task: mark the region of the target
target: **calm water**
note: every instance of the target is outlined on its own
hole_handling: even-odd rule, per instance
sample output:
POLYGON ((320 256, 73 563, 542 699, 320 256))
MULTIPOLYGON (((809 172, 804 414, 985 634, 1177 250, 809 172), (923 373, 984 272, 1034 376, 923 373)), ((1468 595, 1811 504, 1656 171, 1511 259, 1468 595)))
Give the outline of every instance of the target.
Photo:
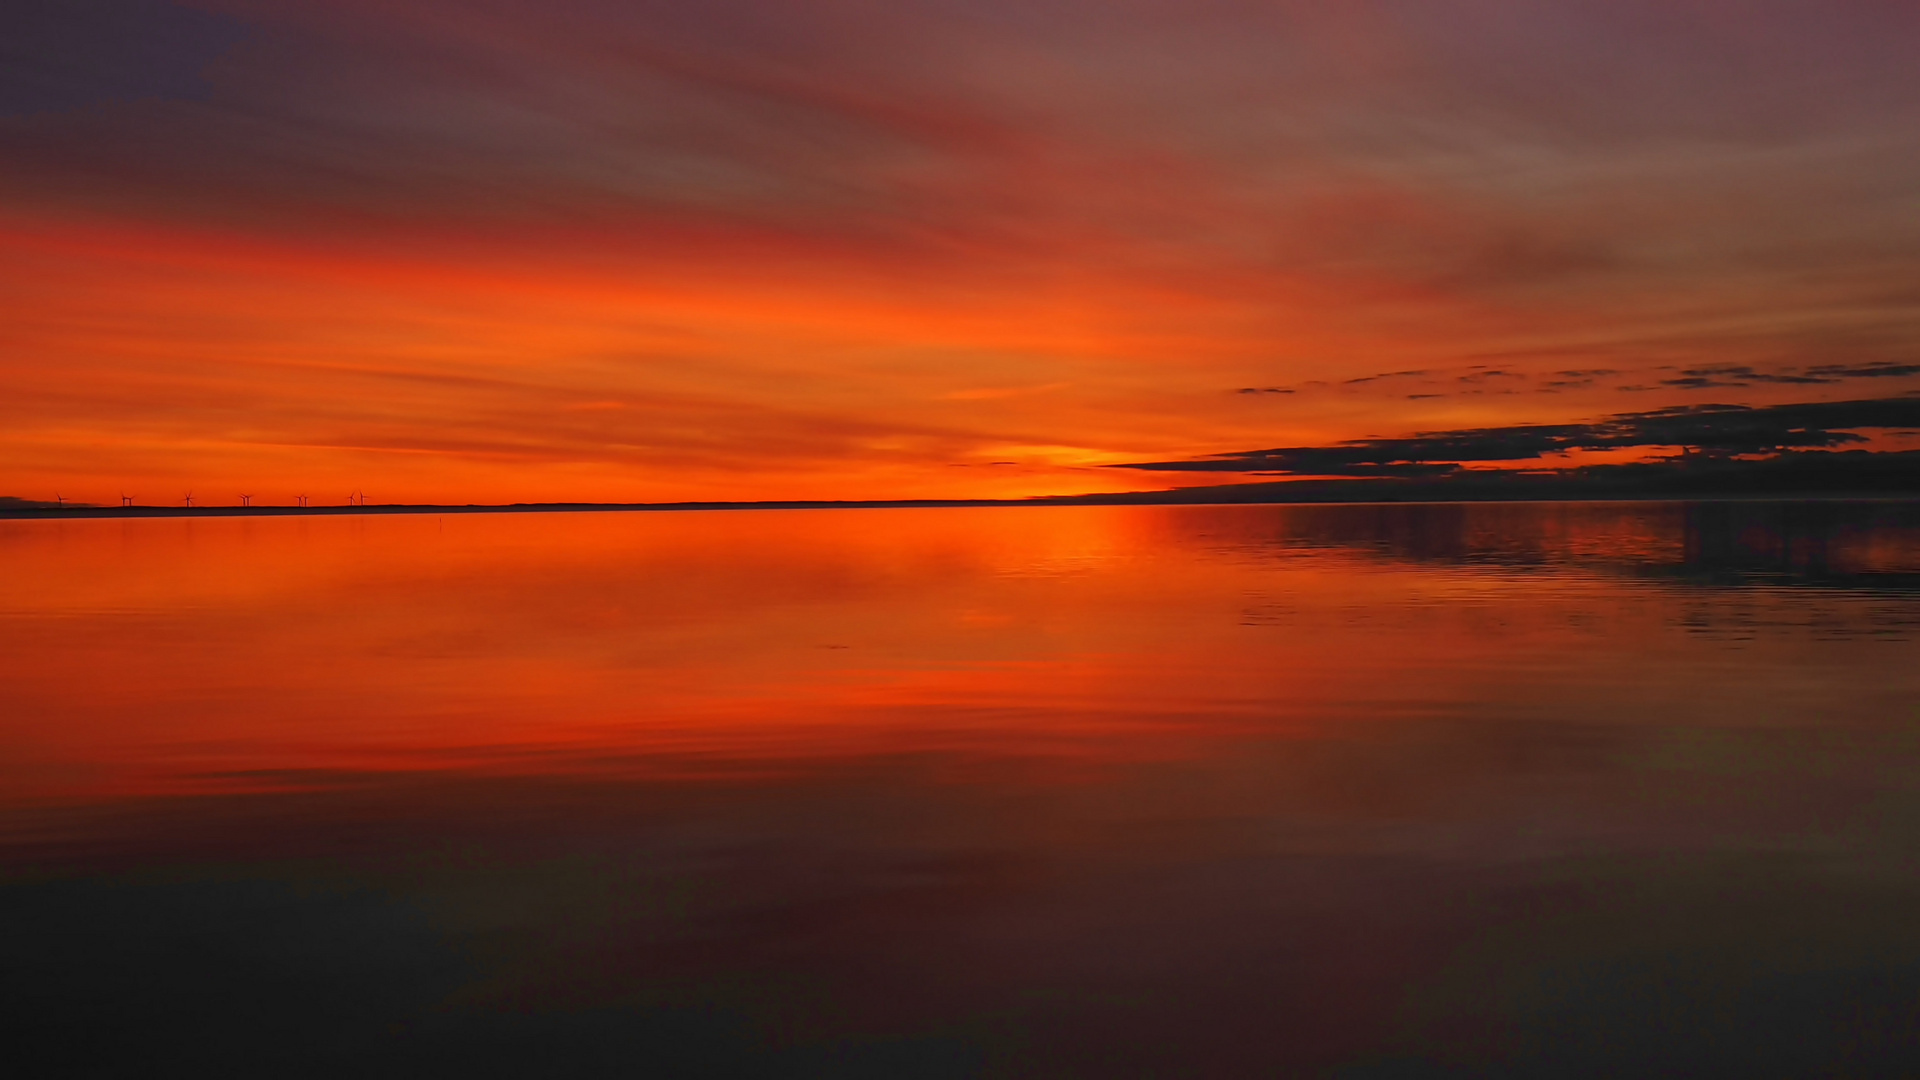
POLYGON ((0 982, 8 1055, 102 1076, 192 1065, 211 1075, 1332 1076, 1912 1075, 1920 1066, 1920 507, 1910 504, 1090 508, 0 522, 0 982))

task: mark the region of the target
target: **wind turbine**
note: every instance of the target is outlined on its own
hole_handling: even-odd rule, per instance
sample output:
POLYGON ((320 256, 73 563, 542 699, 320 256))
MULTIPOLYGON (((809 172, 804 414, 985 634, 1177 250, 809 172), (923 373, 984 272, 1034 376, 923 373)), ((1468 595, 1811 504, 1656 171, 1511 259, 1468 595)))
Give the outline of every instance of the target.
POLYGON ((297 505, 304 508, 308 505, 308 496, 303 494, 295 496, 297 505))
POLYGON ((242 494, 238 496, 242 499, 243 507, 250 507, 252 495, 246 494, 242 494))
POLYGON ((188 492, 184 498, 184 503, 187 508, 191 508, 192 504, 192 493, 188 492))
POLYGON ((60 509, 64 509, 64 498, 61 494, 56 494, 56 502, 60 509))

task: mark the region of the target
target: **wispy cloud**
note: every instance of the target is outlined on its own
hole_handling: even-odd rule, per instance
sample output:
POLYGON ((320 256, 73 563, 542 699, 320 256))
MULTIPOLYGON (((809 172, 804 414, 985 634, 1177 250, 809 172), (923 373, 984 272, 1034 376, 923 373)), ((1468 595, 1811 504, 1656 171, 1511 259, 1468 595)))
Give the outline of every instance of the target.
POLYGON ((1662 447, 1695 449, 1724 454, 1755 454, 1798 448, 1828 448, 1868 441, 1859 431, 1901 429, 1920 425, 1920 396, 1783 405, 1759 408, 1725 405, 1678 406, 1644 412, 1622 413, 1587 423, 1513 426, 1428 432, 1408 437, 1349 440, 1331 445, 1284 447, 1217 455, 1194 460, 1129 463, 1120 468, 1174 472, 1246 472, 1333 476, 1424 475, 1456 469, 1463 463, 1531 461, 1571 451, 1662 447))
POLYGON ((1060 447, 1060 461, 1107 461, 1258 441, 1274 415, 1311 416, 1315 439, 1434 425, 1594 416, 1601 393, 1664 406, 1742 391, 1756 405, 1799 388, 1920 377, 1920 221, 1912 214, 1920 9, 1908 4, 1759 2, 1734 19, 1708 0, 1484 0, 1452 5, 1304 0, 487 0, 34 0, 0 10, 0 488, 35 492, 59 477, 90 477, 104 494, 124 469, 352 473, 365 445, 445 446, 450 453, 417 471, 421 499, 578 482, 570 496, 672 494, 760 470, 768 486, 723 494, 962 494, 945 465, 1016 445, 1060 447))
MULTIPOLYGON (((1411 401, 1496 393, 1512 394, 1524 389, 1544 393, 1609 387, 1627 391, 1747 388, 1758 386, 1794 386, 1839 385, 1849 380, 1920 377, 1920 365, 1876 361, 1856 364, 1795 365, 1763 369, 1750 364, 1718 364, 1687 368, 1591 368, 1533 372, 1501 368, 1427 369, 1389 372, 1343 380, 1336 388, 1346 393, 1365 392, 1389 380, 1412 378, 1431 389, 1404 395, 1398 386, 1390 391, 1411 401)), ((1234 392, 1245 394, 1293 394, 1314 388, 1312 383, 1295 386, 1243 387, 1234 392)))

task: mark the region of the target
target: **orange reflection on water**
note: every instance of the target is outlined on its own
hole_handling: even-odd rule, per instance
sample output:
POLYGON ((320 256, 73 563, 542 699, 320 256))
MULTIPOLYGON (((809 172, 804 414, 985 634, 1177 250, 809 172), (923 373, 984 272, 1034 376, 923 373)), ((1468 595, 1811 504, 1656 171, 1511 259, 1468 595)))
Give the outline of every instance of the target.
POLYGON ((1709 1034, 1770 1063, 1789 1051, 1894 1053, 1911 1025, 1861 1036, 1857 1014, 1907 1016, 1920 969, 1917 898, 1920 515, 1912 506, 1753 505, 1076 508, 0 522, 0 908, 10 927, 7 986, 41 1045, 72 1058, 61 1024, 107 1022, 148 1042, 180 1037, 253 1065, 293 1047, 327 1076, 380 1060, 404 1076, 680 1054, 718 1075, 820 1075, 818 1054, 910 1052, 897 1075, 1334 1075, 1411 1056, 1461 1073, 1572 1074, 1564 1059, 1608 1046, 1608 1075, 1644 1075, 1709 1034), (1782 1016, 1779 1000, 1838 1003, 1782 1016))
MULTIPOLYGON (((1112 731, 1164 727, 1178 655, 1142 666, 1135 655, 1167 652, 1167 620, 1152 613, 1220 568, 1186 567, 1174 576, 1115 574, 1114 567, 1142 557, 1137 516, 1115 511, 501 516, 422 518, 19 523, 4 534, 12 573, 3 674, 15 697, 7 734, 21 788, 54 797, 190 785, 246 783, 318 769, 645 768, 690 755, 819 757, 992 737, 1006 752, 1163 753, 1160 743, 1101 743, 1112 731)), ((1332 659, 1295 658, 1305 685, 1332 659)), ((1207 649, 1204 635, 1180 648, 1207 649)))
MULTIPOLYGON (((1669 700, 1719 660, 1686 625, 1698 597, 1646 580, 1648 569, 1683 567, 1695 537, 1675 509, 1352 508, 1197 507, 152 520, 0 523, 8 586, 0 607, 0 675, 12 700, 3 727, 11 797, 31 801, 317 783, 332 771, 676 772, 722 762, 797 763, 909 752, 1052 760, 1054 769, 1212 754, 1235 742, 1302 737, 1413 716, 1524 708, 1551 684, 1555 714, 1630 717, 1648 701, 1669 700)), ((1701 706, 1705 716, 1782 708, 1764 662, 1749 651, 1737 659, 1760 672, 1701 706)), ((1878 567, 1912 560, 1912 534, 1884 530, 1824 558, 1878 567)), ((1742 618, 1792 618, 1793 596, 1740 595, 1742 618)), ((1766 639, 1751 648, 1794 651, 1796 639, 1766 639)))

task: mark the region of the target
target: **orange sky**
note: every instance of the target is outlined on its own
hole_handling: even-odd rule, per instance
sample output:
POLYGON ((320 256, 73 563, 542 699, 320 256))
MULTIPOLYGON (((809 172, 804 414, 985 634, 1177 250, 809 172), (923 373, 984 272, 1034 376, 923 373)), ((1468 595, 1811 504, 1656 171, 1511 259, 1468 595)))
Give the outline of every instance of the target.
POLYGON ((1837 400, 1920 388, 1920 376, 1771 383, 1688 373, 1736 365, 1774 376, 1920 360, 1920 226, 1910 194, 1920 180, 1920 10, 1902 4, 1524 3, 982 2, 450 3, 109 0, 83 19, 54 10, 8 17, 36 60, 0 94, 0 494, 101 502, 291 502, 337 503, 361 489, 375 502, 967 497, 1153 488, 1175 479, 1098 466, 1458 427, 1574 420, 1678 404, 1837 400))

